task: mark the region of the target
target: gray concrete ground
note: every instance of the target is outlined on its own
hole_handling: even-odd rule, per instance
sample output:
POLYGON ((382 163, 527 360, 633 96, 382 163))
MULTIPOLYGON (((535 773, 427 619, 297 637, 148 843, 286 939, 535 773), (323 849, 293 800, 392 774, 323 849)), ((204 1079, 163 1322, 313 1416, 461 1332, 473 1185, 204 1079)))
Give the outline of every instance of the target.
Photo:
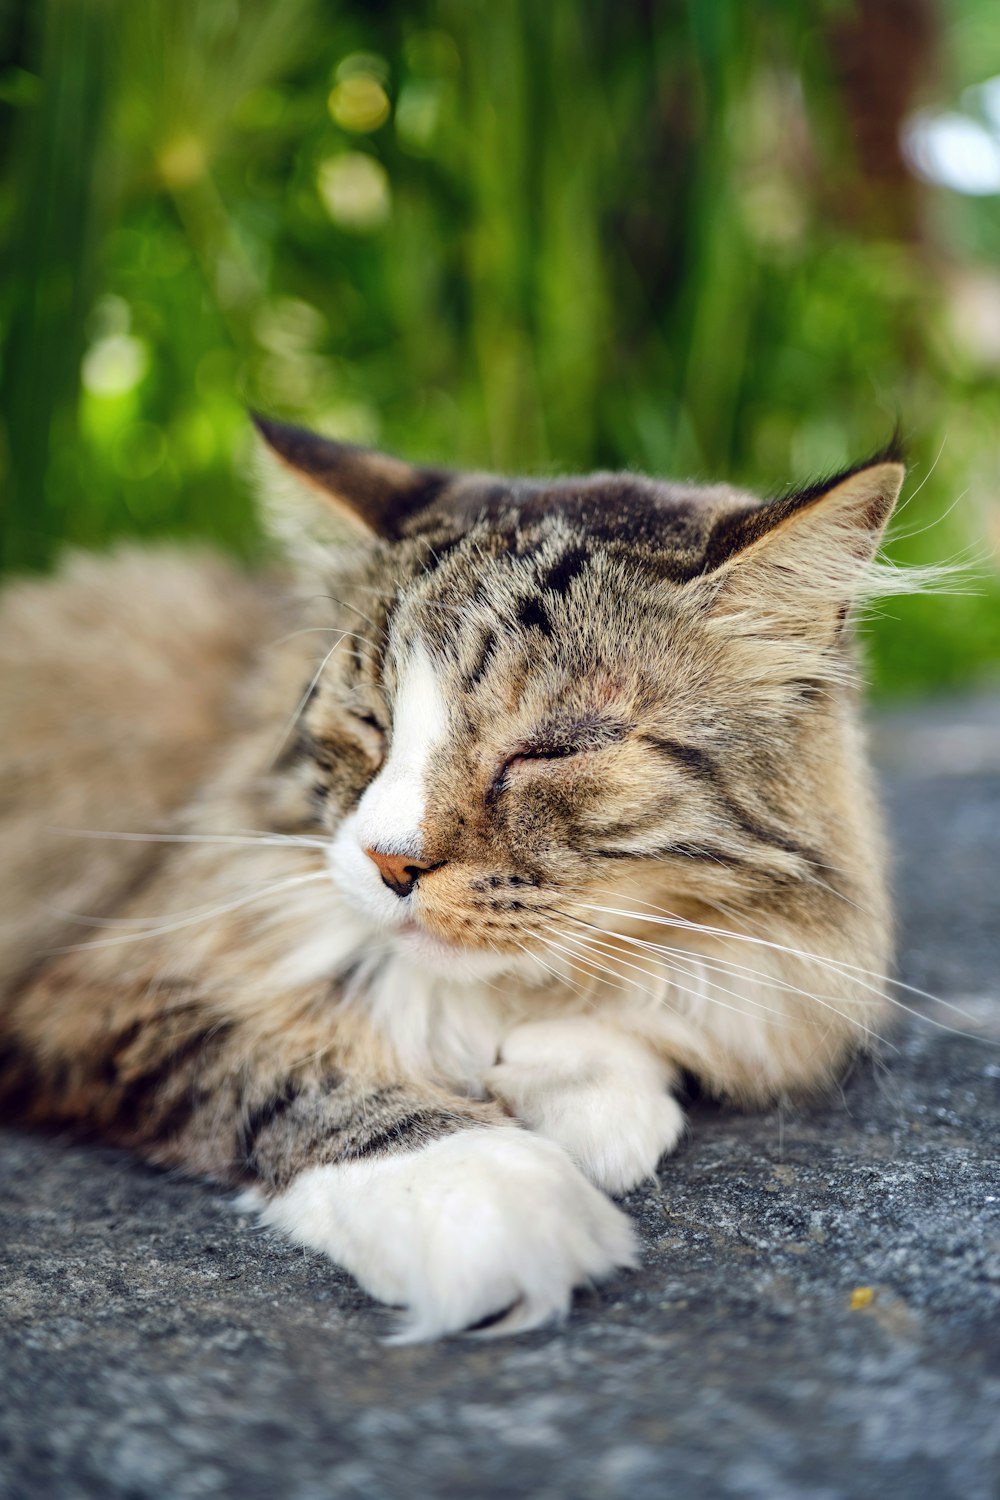
POLYGON ((0 1140, 3 1230, 0 1491, 5 1497, 271 1497, 532 1496, 856 1500, 995 1500, 1000 1481, 1000 702, 978 702, 904 714, 881 722, 877 736, 898 848, 903 977, 969 1010, 980 1030, 938 1005, 916 1004, 957 1034, 908 1017, 884 1062, 857 1068, 836 1098, 805 1110, 748 1117, 696 1105, 691 1136, 654 1188, 630 1196, 648 1248, 641 1270, 580 1298, 566 1327, 493 1343, 467 1341, 399 1350, 380 1342, 389 1318, 322 1260, 263 1240, 212 1189, 162 1176, 113 1151, 72 1147, 7 1132, 0 1140))

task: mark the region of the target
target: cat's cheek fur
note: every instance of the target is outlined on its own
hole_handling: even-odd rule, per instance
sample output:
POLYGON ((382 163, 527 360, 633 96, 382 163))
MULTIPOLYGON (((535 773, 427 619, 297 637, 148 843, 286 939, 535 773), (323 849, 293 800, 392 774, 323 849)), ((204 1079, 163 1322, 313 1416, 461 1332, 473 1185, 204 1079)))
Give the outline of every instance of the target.
POLYGON ((659 1160, 676 1148, 684 1129, 684 1112, 667 1090, 676 1082, 676 1073, 641 1042, 591 1018, 573 1018, 524 1023, 510 1032, 503 1043, 498 1064, 487 1072, 484 1081, 489 1092, 499 1099, 528 1127, 565 1148, 592 1182, 609 1193, 624 1193, 655 1174, 659 1160))
POLYGON ((565 1316, 575 1287, 608 1277, 616 1268, 635 1265, 635 1242, 630 1221, 588 1182, 561 1148, 512 1126, 464 1129, 412 1152, 308 1169, 263 1208, 263 1220, 298 1243, 328 1254, 377 1299, 407 1310, 398 1341, 415 1342, 460 1332, 504 1311, 508 1316, 489 1332, 521 1331, 565 1316))

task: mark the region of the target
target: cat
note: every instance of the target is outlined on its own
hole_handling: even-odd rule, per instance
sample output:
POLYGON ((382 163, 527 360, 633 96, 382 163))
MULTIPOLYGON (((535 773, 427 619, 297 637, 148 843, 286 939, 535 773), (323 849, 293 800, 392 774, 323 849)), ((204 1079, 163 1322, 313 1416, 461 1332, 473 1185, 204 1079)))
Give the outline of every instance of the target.
POLYGON ((851 621, 866 597, 904 587, 875 557, 905 473, 895 448, 815 486, 763 501, 737 488, 661 482, 629 474, 529 481, 428 469, 257 417, 269 462, 325 518, 287 564, 260 580, 208 556, 155 547, 71 560, 58 578, 9 584, 0 609, 5 914, 1 930, 0 1100, 6 1120, 89 1131, 167 1165, 245 1189, 264 1223, 344 1266, 374 1298, 404 1309, 399 1338, 430 1339, 487 1324, 493 1333, 531 1328, 565 1315, 574 1290, 635 1264, 638 1242, 615 1198, 649 1179, 686 1130, 678 1094, 687 1075, 718 1099, 752 1107, 825 1086, 885 1025, 891 942, 883 841, 865 759, 851 621))

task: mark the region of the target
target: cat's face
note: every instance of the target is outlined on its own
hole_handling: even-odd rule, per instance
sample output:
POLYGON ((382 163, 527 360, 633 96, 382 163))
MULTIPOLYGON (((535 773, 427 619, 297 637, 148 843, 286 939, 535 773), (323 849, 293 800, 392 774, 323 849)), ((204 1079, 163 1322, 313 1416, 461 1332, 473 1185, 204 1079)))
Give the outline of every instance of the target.
POLYGON ((387 526, 329 569, 327 650, 286 762, 329 836, 331 877, 352 907, 417 960, 439 963, 460 951, 487 972, 557 943, 656 867, 656 888, 678 911, 688 902, 719 910, 809 879, 823 866, 821 808, 806 829, 793 790, 816 755, 847 665, 842 630, 844 576, 870 553, 898 486, 898 465, 879 463, 807 500, 774 502, 771 515, 751 496, 723 488, 685 488, 611 476, 545 485, 440 478, 408 506, 399 473, 391 484, 404 501, 387 526), (816 588, 805 603, 798 573, 817 549, 839 546, 850 532, 855 556, 842 567, 816 565, 816 588))

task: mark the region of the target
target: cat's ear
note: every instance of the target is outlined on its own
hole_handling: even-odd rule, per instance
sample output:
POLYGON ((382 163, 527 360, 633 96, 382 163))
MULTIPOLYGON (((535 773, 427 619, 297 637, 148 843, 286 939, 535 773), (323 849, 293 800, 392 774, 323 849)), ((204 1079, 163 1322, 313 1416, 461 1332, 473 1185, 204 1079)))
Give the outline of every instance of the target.
POLYGON ((704 578, 715 610, 766 615, 804 630, 824 633, 841 622, 854 603, 877 591, 875 557, 902 484, 906 469, 894 449, 854 469, 720 522, 709 541, 704 578))
POLYGON ((251 413, 252 421, 280 470, 320 497, 334 511, 350 533, 396 538, 409 518, 432 502, 452 477, 448 471, 418 467, 376 451, 326 438, 301 428, 251 413))

